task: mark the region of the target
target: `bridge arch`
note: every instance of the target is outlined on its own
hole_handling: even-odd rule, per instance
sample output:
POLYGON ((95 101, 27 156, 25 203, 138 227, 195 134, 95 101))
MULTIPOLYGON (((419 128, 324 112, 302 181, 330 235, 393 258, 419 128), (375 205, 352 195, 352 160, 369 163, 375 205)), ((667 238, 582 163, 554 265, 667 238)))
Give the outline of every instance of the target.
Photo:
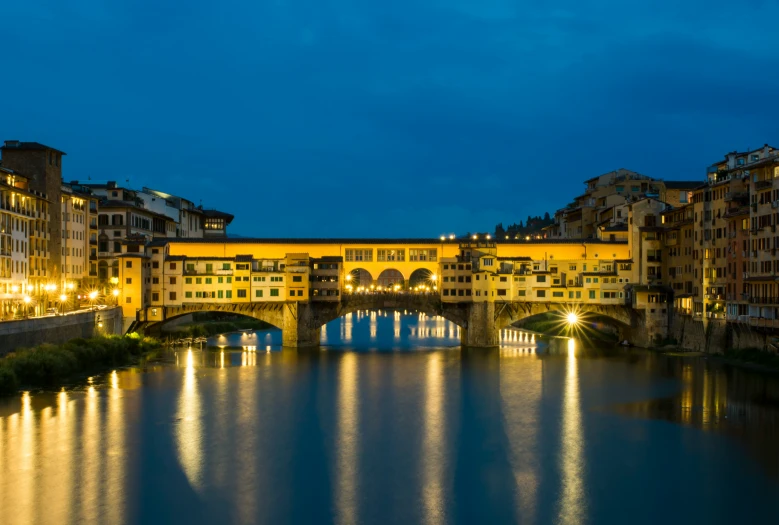
POLYGON ((391 288, 397 285, 404 289, 405 285, 405 279, 403 275, 399 270, 391 268, 387 268, 380 273, 377 278, 376 281, 377 286, 381 286, 383 288, 391 288))

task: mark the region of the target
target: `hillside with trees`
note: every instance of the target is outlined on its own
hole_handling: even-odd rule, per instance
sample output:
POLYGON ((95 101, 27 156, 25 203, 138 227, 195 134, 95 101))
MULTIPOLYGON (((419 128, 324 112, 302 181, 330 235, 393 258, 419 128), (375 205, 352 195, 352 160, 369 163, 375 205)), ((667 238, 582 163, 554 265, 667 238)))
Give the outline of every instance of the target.
POLYGON ((519 223, 511 224, 504 228, 503 223, 496 225, 494 233, 495 238, 502 239, 507 235, 512 238, 542 233, 542 229, 547 226, 553 224, 554 220, 547 211, 543 217, 539 216, 528 216, 525 221, 520 220, 519 223))

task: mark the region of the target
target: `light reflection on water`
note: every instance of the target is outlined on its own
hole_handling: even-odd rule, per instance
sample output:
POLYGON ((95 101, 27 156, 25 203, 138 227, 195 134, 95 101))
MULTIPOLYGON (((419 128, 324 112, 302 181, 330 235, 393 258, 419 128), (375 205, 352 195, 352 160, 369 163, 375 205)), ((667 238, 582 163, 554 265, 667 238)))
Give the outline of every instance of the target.
POLYGON ((244 340, 246 350, 179 350, 169 365, 114 371, 78 388, 60 392, 27 394, 0 402, 0 523, 391 523, 594 523, 627 521, 635 523, 738 521, 741 508, 750 508, 750 520, 771 522, 779 510, 775 497, 779 490, 779 388, 775 379, 698 360, 639 354, 598 357, 573 348, 559 355, 543 355, 525 333, 502 332, 503 347, 498 351, 458 351, 456 328, 443 319, 380 312, 346 317, 323 329, 323 351, 280 351, 272 333, 231 334, 222 339, 225 347, 244 340), (669 479, 684 490, 679 500, 668 488, 669 479))

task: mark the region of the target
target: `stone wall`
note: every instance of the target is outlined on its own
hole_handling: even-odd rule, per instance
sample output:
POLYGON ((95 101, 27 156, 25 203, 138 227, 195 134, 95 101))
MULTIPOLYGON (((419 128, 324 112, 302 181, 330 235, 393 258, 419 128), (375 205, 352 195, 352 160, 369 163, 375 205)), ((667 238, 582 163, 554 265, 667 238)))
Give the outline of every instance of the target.
POLYGON ((723 354, 730 350, 741 350, 755 348, 769 351, 768 343, 776 339, 778 334, 771 334, 763 331, 759 331, 743 323, 733 323, 720 319, 712 319, 708 321, 706 329, 702 320, 694 320, 691 316, 677 315, 672 319, 670 337, 676 340, 680 348, 689 351, 706 352, 712 354, 723 354))
POLYGON ((23 347, 30 347, 45 343, 59 344, 75 338, 86 338, 98 335, 122 334, 122 308, 112 307, 105 309, 61 316, 54 316, 24 320, 0 322, 0 356, 23 347), (102 322, 102 327, 98 326, 102 322))

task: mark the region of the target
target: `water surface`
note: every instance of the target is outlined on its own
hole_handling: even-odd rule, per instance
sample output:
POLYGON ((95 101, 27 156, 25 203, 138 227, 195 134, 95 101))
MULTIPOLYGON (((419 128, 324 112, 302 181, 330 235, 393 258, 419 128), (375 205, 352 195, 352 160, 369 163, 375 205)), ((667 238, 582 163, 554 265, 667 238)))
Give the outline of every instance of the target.
POLYGON ((370 311, 334 321, 325 328, 322 351, 279 351, 280 333, 234 334, 212 342, 247 350, 203 352, 196 349, 177 351, 170 364, 116 371, 94 379, 92 383, 54 393, 31 393, 0 401, 0 524, 66 523, 388 523, 710 523, 779 522, 779 383, 775 378, 694 359, 671 358, 641 353, 607 355, 576 350, 545 356, 533 337, 510 332, 501 351, 460 351, 456 327, 441 319, 370 311))

